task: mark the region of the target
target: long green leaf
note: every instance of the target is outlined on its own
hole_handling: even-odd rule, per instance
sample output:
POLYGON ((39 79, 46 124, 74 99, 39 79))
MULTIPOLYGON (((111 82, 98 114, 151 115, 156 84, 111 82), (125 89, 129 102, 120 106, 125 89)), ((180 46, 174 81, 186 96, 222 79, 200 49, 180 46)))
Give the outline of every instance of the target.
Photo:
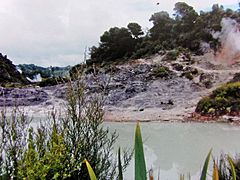
POLYGON ((231 168, 232 176, 233 180, 236 180, 236 172, 233 162, 232 158, 229 156, 228 155, 228 160, 231 168))
POLYGON ((212 149, 211 149, 208 154, 205 160, 201 175, 200 180, 206 180, 207 174, 208 166, 210 159, 212 151, 212 149))
POLYGON ((213 173, 213 175, 212 180, 219 180, 219 176, 217 164, 216 164, 214 160, 213 173))
POLYGON ((122 170, 121 159, 120 148, 119 146, 118 155, 118 166, 119 176, 119 180, 123 180, 123 174, 122 170))
POLYGON ((88 170, 89 176, 91 180, 97 180, 96 176, 89 162, 85 159, 84 161, 86 164, 88 170))
POLYGON ((142 140, 140 126, 138 122, 136 126, 135 137, 135 180, 147 180, 147 174, 145 162, 144 155, 143 144, 142 140))

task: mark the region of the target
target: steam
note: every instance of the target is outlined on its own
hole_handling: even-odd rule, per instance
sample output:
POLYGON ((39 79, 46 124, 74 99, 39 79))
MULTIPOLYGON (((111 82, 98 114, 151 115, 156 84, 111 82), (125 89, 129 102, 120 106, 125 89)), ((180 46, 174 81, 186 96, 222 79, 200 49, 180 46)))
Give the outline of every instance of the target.
POLYGON ((213 34, 213 37, 217 39, 218 38, 221 44, 221 47, 216 55, 216 59, 219 60, 224 61, 231 64, 238 62, 240 62, 240 24, 238 23, 234 20, 230 18, 223 18, 221 22, 222 29, 221 32, 217 32, 213 34))

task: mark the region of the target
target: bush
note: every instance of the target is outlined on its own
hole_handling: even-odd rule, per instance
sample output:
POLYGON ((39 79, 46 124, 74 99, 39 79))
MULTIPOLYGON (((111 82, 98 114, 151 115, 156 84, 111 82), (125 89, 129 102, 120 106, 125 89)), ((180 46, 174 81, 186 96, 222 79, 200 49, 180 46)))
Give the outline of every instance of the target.
POLYGON ((240 73, 236 73, 233 78, 230 82, 240 82, 240 73))
POLYGON ((57 77, 50 77, 52 78, 47 78, 42 80, 42 81, 37 83, 37 85, 41 86, 39 87, 54 86, 59 84, 66 83, 68 81, 67 78, 57 77))
MULTIPOLYGON (((1 178, 12 179, 64 179, 68 178, 75 179, 89 179, 88 173, 84 164, 83 166, 84 159, 88 159, 98 179, 102 180, 115 179, 117 175, 116 161, 117 157, 113 154, 113 146, 117 138, 116 132, 110 133, 108 128, 103 128, 103 98, 98 94, 87 95, 86 90, 86 84, 84 78, 80 77, 74 82, 69 82, 67 93, 67 99, 66 112, 58 116, 53 111, 49 120, 35 129, 30 127, 30 120, 25 114, 20 111, 15 110, 10 117, 6 117, 6 112, 2 111, 0 118, 0 132, 1 136, 0 149, 0 172, 1 178)), ((131 159, 131 154, 125 152, 123 156, 123 169, 125 169, 131 159)))
POLYGON ((163 78, 167 78, 170 74, 170 70, 166 67, 162 66, 158 66, 154 68, 152 74, 154 75, 152 76, 163 78))
POLYGON ((192 73, 190 72, 185 72, 180 75, 183 76, 190 80, 193 80, 194 77, 192 73))
POLYGON ((222 86, 213 91, 211 95, 208 97, 206 97, 199 101, 196 108, 195 112, 205 115, 215 115, 234 114, 238 114, 240 111, 240 82, 237 82, 233 83, 229 83, 222 86))
POLYGON ((168 51, 165 56, 164 55, 163 61, 173 61, 177 59, 179 55, 179 51, 177 50, 170 50, 172 51, 168 51))
POLYGON ((222 86, 213 91, 212 96, 213 97, 229 98, 233 98, 236 99, 240 98, 240 82, 236 82, 234 83, 229 83, 222 86))

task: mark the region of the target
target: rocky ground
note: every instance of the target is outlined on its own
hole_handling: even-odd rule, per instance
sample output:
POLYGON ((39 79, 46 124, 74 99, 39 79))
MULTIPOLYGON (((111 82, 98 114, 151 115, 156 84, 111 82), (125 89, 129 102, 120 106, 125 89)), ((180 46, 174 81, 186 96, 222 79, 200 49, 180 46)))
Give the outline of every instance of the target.
MULTIPOLYGON (((173 121, 177 120, 182 121, 193 112, 198 101, 204 96, 208 95, 210 92, 221 84, 227 82, 232 78, 234 74, 240 72, 240 66, 236 64, 232 65, 216 60, 213 55, 210 53, 203 56, 194 56, 191 60, 186 58, 184 55, 180 55, 177 60, 163 60, 164 56, 157 55, 148 59, 142 59, 136 60, 114 67, 110 74, 108 70, 103 70, 97 75, 91 74, 86 78, 89 92, 99 92, 104 88, 106 92, 105 103, 105 121, 173 121), (156 69, 163 66, 168 68, 167 74, 161 75, 156 74, 156 69)), ((0 106, 8 108, 17 105, 24 109, 31 115, 41 117, 51 110, 53 107, 62 109, 65 105, 65 94, 66 86, 62 85, 52 86, 53 87, 40 88, 10 89, 0 88, 0 106)))

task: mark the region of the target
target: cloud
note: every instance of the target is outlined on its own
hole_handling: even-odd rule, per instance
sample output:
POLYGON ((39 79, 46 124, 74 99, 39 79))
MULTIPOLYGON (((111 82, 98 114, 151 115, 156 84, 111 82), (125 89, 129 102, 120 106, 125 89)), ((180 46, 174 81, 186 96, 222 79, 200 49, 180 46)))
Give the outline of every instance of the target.
MULTIPOLYGON (((130 22, 137 22, 144 27, 150 27, 151 23, 148 21, 152 13, 163 10, 172 11, 174 4, 178 1, 172 0, 167 1, 153 0, 123 0, 119 1, 113 0, 103 0, 99 1, 93 0, 22 0, 0 0, 0 37, 1 41, 0 46, 0 52, 7 54, 16 64, 21 63, 33 63, 41 65, 66 65, 79 63, 83 57, 84 50, 86 46, 90 47, 98 44, 100 35, 111 27, 118 26, 126 26, 130 22), (155 5, 158 1, 160 5, 155 5)), ((193 6, 198 10, 208 7, 215 3, 226 5, 238 4, 237 0, 202 1, 188 0, 187 3, 193 6)))

